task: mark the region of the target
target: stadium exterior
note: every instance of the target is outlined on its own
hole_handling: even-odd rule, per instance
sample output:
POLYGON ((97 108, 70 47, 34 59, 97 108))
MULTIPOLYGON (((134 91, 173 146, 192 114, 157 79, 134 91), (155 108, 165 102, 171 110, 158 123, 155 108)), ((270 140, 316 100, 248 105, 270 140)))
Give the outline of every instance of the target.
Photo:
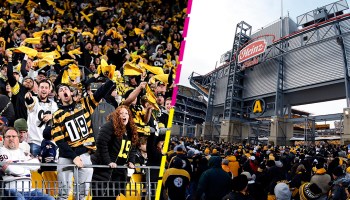
POLYGON ((259 136, 267 136, 270 143, 286 145, 296 134, 295 125, 304 123, 303 138, 313 142, 318 135, 315 129, 315 123, 321 121, 338 120, 341 124, 341 130, 330 131, 331 135, 341 134, 342 142, 350 143, 349 97, 350 85, 349 73, 350 59, 350 14, 344 14, 349 7, 346 0, 341 0, 298 16, 296 22, 288 17, 284 17, 264 28, 252 34, 252 27, 242 20, 237 26, 232 49, 223 55, 220 61, 222 65, 206 75, 200 75, 194 72, 189 78, 192 86, 200 93, 208 98, 208 103, 202 136, 207 139, 213 138, 236 142, 246 139, 257 141, 259 136), (290 109, 292 106, 334 100, 344 98, 348 101, 343 113, 322 116, 310 117, 309 114, 290 109))

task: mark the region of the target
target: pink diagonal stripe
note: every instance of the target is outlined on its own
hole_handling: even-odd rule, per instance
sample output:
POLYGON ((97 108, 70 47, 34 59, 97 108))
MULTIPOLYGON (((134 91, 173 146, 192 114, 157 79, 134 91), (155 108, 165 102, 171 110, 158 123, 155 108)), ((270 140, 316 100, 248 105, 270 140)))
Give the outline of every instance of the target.
POLYGON ((184 26, 183 35, 184 39, 187 35, 187 33, 189 21, 190 18, 188 17, 186 17, 184 26))
POLYGON ((184 51, 186 42, 184 39, 181 43, 180 51, 179 56, 179 61, 181 62, 183 59, 184 51))
POLYGON ((192 4, 192 0, 190 0, 188 1, 187 10, 187 14, 190 14, 191 12, 192 4))
POLYGON ((173 88, 173 92, 171 106, 175 106, 176 102, 176 98, 178 90, 178 86, 177 85, 173 88))
POLYGON ((174 81, 176 85, 177 83, 178 85, 179 79, 180 81, 180 76, 181 72, 182 64, 179 64, 176 71, 176 76, 174 81))

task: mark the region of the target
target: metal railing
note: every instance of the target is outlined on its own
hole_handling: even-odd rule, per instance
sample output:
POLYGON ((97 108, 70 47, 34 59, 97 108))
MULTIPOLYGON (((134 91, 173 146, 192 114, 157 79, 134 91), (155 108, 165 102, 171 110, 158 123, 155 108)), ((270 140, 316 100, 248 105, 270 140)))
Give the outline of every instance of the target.
MULTIPOLYGON (((71 188, 73 189, 69 192, 68 199, 80 199, 81 195, 85 195, 88 200, 94 193, 96 197, 116 197, 120 192, 127 197, 135 197, 150 199, 155 196, 157 186, 157 182, 151 182, 151 170, 159 170, 160 166, 134 166, 138 171, 142 171, 142 173, 136 173, 143 177, 143 180, 140 179, 135 181, 130 176, 130 181, 123 182, 114 180, 102 181, 92 181, 79 184, 79 169, 76 165, 72 164, 39 163, 10 163, 0 162, 0 166, 7 165, 37 166, 47 166, 56 167, 58 166, 66 168, 73 171, 74 180, 71 182, 67 181, 68 188, 59 188, 60 183, 57 178, 57 172, 56 175, 56 180, 54 179, 47 180, 39 174, 41 179, 33 176, 33 172, 38 173, 35 171, 31 171, 31 178, 7 181, 3 180, 0 181, 0 197, 10 197, 9 189, 18 188, 14 191, 22 193, 28 191, 38 190, 44 194, 52 195, 55 198, 59 198, 58 194, 61 194, 62 190, 67 190, 71 188), (85 186, 87 183, 89 186, 89 194, 80 194, 81 187, 85 186)), ((108 165, 84 165, 84 168, 102 168, 111 169, 108 165)), ((129 169, 125 166, 118 166, 112 169, 129 169)), ((43 171, 43 174, 48 171, 43 171)), ((5 177, 7 174, 3 174, 5 177)))

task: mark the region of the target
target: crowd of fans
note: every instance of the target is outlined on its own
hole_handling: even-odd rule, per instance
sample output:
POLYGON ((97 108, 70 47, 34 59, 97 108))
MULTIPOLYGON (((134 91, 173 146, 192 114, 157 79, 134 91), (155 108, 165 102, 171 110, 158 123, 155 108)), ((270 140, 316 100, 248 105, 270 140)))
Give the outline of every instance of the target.
MULTIPOLYGON (((0 2, 0 128, 3 132, 4 148, 15 150, 17 145, 11 146, 18 139, 20 149, 27 158, 39 158, 43 163, 75 164, 79 167, 89 164, 108 164, 112 169, 117 165, 127 165, 132 168, 138 165, 160 166, 163 140, 167 126, 176 69, 179 62, 178 57, 186 13, 187 1, 173 0, 110 0, 106 1, 96 0, 59 1, 55 0, 9 0, 0 2), (117 150, 117 159, 110 154, 111 158, 110 163, 98 161, 91 163, 90 156, 97 152, 102 156, 108 155, 98 149, 100 143, 107 142, 99 139, 99 131, 109 122, 113 122, 116 140, 112 139, 117 145, 106 151, 117 150), (124 130, 127 137, 121 136, 120 130, 124 130), (13 129, 19 135, 15 138, 13 129)), ((66 174, 66 169, 47 167, 39 170, 57 170, 59 181, 68 183, 70 174, 66 174)), ((87 182, 97 176, 92 177, 92 172, 80 170, 79 183, 87 182), (81 180, 83 176, 87 180, 81 180)), ((158 178, 158 171, 152 171, 151 181, 156 182, 158 178)), ((13 160, 7 155, 1 155, 1 162, 13 160)), ((11 173, 3 169, 2 173, 7 176, 11 173)), ((81 188, 81 194, 86 195, 85 188, 81 188)), ((127 174, 122 170, 122 177, 127 174)), ((29 174, 16 175, 25 177, 29 174)), ((59 196, 65 198, 65 193, 59 196)))
POLYGON ((163 177, 163 195, 164 199, 207 199, 237 200, 235 199, 287 200, 330 199, 345 200, 350 198, 350 155, 348 146, 330 144, 325 141, 315 145, 295 146, 251 145, 244 143, 217 142, 184 137, 180 138, 173 136, 168 154, 168 166, 163 177))

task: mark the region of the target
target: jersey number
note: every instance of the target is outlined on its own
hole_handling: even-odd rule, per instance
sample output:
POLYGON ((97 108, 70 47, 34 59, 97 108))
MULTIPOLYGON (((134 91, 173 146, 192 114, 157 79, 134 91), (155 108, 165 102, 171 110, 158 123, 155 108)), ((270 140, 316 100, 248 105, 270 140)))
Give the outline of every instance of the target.
POLYGON ((127 141, 123 139, 122 142, 121 148, 119 152, 118 157, 125 158, 129 157, 128 156, 128 153, 130 149, 131 143, 131 141, 127 141))
POLYGON ((73 142, 85 137, 88 135, 88 128, 86 124, 85 118, 81 115, 75 119, 70 120, 65 123, 65 125, 69 134, 71 141, 73 142))

